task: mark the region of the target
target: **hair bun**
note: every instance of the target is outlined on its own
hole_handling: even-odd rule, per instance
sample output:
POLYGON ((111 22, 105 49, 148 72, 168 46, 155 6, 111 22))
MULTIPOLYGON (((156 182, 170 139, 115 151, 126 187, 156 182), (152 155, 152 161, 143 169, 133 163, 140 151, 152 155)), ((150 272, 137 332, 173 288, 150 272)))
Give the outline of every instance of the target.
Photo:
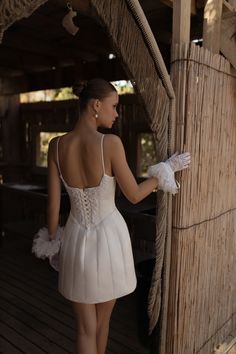
POLYGON ((73 94, 77 95, 75 96, 80 96, 86 87, 87 86, 87 82, 83 81, 81 81, 79 82, 74 84, 74 87, 73 85, 72 90, 73 94))

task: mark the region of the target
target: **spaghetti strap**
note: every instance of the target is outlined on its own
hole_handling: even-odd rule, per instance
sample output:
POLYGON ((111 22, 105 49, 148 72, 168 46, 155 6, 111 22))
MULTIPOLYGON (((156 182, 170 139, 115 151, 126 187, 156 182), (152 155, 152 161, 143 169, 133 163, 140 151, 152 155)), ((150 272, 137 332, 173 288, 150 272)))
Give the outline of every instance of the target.
POLYGON ((58 169, 60 177, 62 178, 62 177, 59 161, 59 151, 58 147, 60 138, 60 135, 57 139, 57 152, 56 157, 58 169))
POLYGON ((101 153, 102 161, 103 173, 105 176, 105 172, 104 157, 104 153, 103 149, 104 151, 103 145, 104 135, 103 133, 101 140, 101 153))

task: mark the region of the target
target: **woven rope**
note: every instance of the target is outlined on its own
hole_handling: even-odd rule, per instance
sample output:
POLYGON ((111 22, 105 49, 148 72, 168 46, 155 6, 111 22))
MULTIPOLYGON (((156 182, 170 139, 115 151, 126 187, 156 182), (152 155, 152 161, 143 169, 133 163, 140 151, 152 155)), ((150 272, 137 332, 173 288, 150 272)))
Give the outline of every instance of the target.
POLYGON ((49 0, 5 0, 0 2, 0 43, 2 42, 4 31, 16 21, 22 19, 23 17, 27 17, 31 15, 39 6, 48 1, 49 0))
MULTIPOLYGON (((137 0, 115 0, 111 1, 103 0, 92 0, 91 2, 100 18, 108 29, 110 35, 116 52, 124 66, 144 107, 150 126, 155 136, 158 159, 158 161, 166 158, 168 151, 172 147, 167 143, 172 140, 169 135, 173 134, 171 127, 174 114, 174 92, 167 72, 155 40, 141 8, 137 0)), ((151 333, 155 326, 159 317, 161 301, 161 289, 162 281, 161 277, 164 258, 165 244, 167 232, 167 196, 161 192, 157 192, 158 211, 157 220, 157 231, 155 245, 156 260, 153 272, 148 302, 149 328, 149 333, 151 333)))

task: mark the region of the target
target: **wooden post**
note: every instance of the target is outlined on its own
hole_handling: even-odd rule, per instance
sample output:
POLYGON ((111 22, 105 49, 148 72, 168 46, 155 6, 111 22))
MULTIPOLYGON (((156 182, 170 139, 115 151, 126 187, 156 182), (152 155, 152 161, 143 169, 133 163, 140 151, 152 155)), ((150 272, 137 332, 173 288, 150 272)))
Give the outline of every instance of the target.
MULTIPOLYGON (((236 35, 235 31, 236 25, 235 12, 233 7, 228 3, 227 4, 224 0, 224 4, 222 12, 221 29, 221 37, 220 50, 221 52, 233 66, 236 70, 236 35)), ((236 5, 235 8, 236 10, 236 5)))
POLYGON ((4 148, 4 152, 3 156, 4 162, 11 166, 20 162, 20 156, 21 152, 20 145, 20 136, 21 128, 19 116, 19 95, 13 95, 9 96, 1 97, 1 101, 5 101, 5 108, 4 116, 2 116, 2 143, 4 148))
POLYGON ((190 39, 190 30, 191 8, 191 1, 187 0, 179 0, 173 2, 173 36, 172 43, 173 45, 178 43, 179 44, 189 43, 190 39))
POLYGON ((220 49, 221 27, 221 20, 222 12, 223 0, 207 0, 204 10, 203 36, 203 47, 208 49, 214 53, 219 53, 220 49))
MULTIPOLYGON (((196 15, 196 5, 195 0, 191 0, 191 13, 192 15, 196 15)), ((173 7, 173 0, 162 0, 160 1, 168 6, 173 7)), ((235 0, 231 0, 233 1, 235 0)))
POLYGON ((236 10, 236 0, 230 0, 228 1, 231 6, 236 10))

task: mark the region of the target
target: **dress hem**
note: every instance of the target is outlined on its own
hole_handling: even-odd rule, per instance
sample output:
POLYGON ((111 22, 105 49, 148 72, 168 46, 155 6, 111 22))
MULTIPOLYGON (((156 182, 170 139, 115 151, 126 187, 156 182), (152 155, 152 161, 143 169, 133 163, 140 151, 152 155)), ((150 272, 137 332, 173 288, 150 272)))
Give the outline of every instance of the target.
POLYGON ((61 295, 66 299, 70 301, 75 302, 87 304, 95 304, 109 301, 123 297, 130 294, 135 291, 135 290, 137 286, 137 282, 136 281, 135 287, 131 288, 133 289, 125 292, 120 295, 118 295, 115 297, 102 299, 95 301, 91 301, 91 302, 86 301, 86 302, 69 297, 65 296, 60 290, 58 290, 61 295))

